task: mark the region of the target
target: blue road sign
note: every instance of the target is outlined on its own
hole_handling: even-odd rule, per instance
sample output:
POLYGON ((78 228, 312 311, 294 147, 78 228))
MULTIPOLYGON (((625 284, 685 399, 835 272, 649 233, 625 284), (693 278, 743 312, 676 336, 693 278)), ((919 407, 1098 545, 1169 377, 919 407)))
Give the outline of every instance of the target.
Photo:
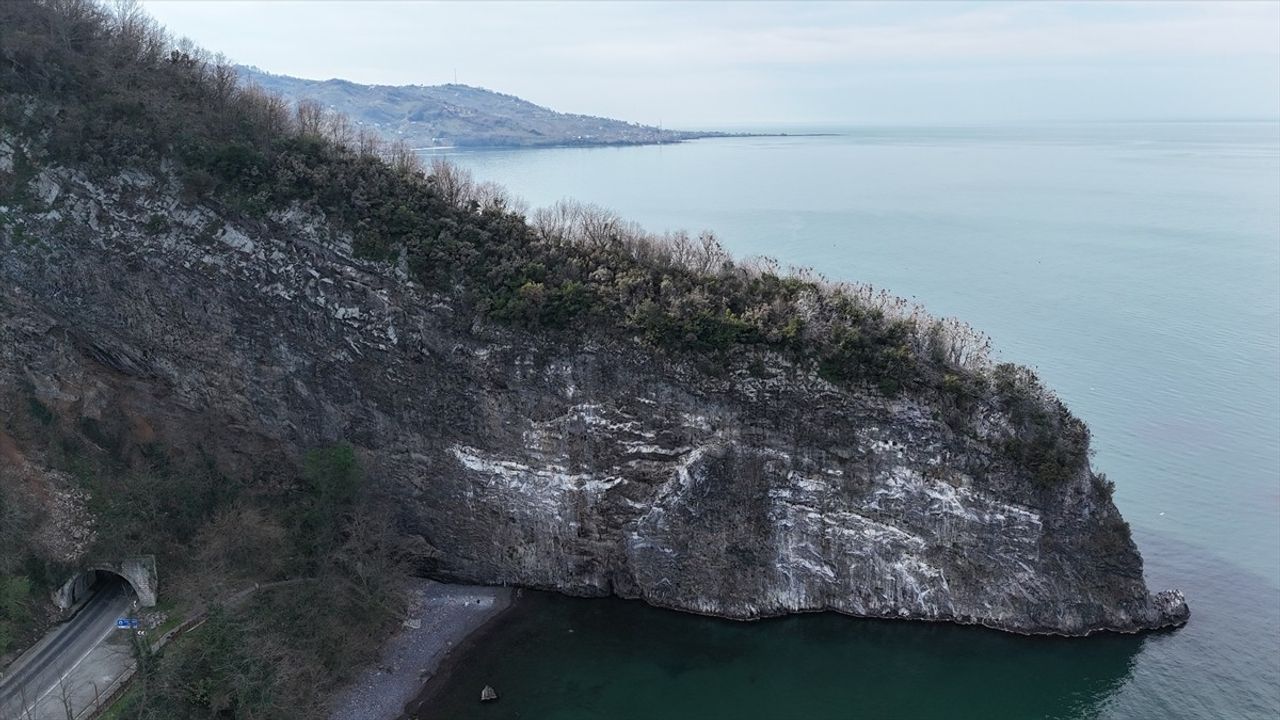
POLYGON ((138 619, 132 618, 118 618, 116 621, 115 627, 119 629, 132 629, 140 627, 138 619))

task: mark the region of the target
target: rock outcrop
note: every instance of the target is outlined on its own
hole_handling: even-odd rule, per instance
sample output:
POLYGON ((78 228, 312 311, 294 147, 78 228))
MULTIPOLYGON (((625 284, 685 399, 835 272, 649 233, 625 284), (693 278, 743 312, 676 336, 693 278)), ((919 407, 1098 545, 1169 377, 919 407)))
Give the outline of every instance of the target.
POLYGON ((248 471, 323 442, 346 438, 360 449, 374 475, 400 498, 405 529, 420 537, 421 564, 437 577, 477 583, 526 585, 583 595, 615 594, 681 610, 745 619, 801 611, 832 610, 853 615, 955 621, 1019 632, 1080 635, 1102 630, 1136 631, 1184 623, 1188 609, 1177 592, 1148 593, 1139 554, 1104 485, 1087 467, 1059 487, 1039 487, 995 449, 1008 420, 994 405, 981 407, 966 434, 952 429, 928 399, 839 388, 779 356, 749 367, 711 367, 695 358, 665 355, 615 335, 531 334, 480 323, 445 296, 429 294, 394 266, 353 259, 349 239, 299 209, 250 223, 182 202, 172 179, 135 173, 96 183, 66 169, 46 169, 30 180, 28 207, 4 207, 0 245, 0 398, 11 405, 27 395, 62 414, 85 418, 105 433, 143 428, 147 437, 177 447, 200 447, 230 471, 248 471))

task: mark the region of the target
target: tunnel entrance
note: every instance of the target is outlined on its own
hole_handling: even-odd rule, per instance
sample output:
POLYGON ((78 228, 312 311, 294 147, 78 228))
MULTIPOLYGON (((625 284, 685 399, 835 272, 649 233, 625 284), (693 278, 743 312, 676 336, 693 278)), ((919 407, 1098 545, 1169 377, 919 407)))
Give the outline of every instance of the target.
MULTIPOLYGON (((69 580, 55 593, 54 602, 62 610, 68 610, 97 592, 111 589, 116 586, 126 586, 132 590, 132 586, 120 575, 111 571, 92 569, 81 572, 69 580)), ((137 592, 131 592, 135 597, 137 592)))
POLYGON ((156 605, 156 578, 154 556, 145 556, 118 561, 95 563, 78 572, 64 583, 53 595, 54 604, 62 610, 68 610, 97 591, 115 583, 120 583, 128 587, 141 606, 150 607, 156 605))

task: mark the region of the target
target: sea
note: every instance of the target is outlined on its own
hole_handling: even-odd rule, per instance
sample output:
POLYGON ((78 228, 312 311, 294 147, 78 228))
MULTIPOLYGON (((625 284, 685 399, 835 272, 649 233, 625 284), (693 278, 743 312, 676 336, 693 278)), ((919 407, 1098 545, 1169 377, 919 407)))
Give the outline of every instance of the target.
POLYGON ((1280 121, 1050 124, 1032 126, 759 128, 792 133, 785 137, 734 137, 659 146, 443 152, 480 179, 496 181, 537 208, 567 197, 609 208, 653 231, 711 229, 736 256, 762 255, 836 279, 867 283, 920 303, 935 315, 958 317, 991 336, 999 359, 1032 366, 1093 430, 1094 466, 1116 483, 1115 501, 1132 527, 1151 587, 1184 590, 1193 614, 1184 629, 1135 636, 1105 635, 1076 639, 1023 637, 972 627, 815 614, 741 624, 652 608, 640 602, 527 593, 517 609, 455 658, 429 704, 440 718, 531 718, 540 720, 789 719, 1271 719, 1280 718, 1280 121), (486 684, 498 689, 500 701, 480 705, 478 692, 486 684))

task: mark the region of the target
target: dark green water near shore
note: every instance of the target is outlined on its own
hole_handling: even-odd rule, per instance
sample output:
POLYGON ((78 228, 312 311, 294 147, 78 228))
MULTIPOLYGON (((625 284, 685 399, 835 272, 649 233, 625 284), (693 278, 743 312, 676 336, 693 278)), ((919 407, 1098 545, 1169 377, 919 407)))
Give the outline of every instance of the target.
POLYGON ((665 611, 630 600, 569 598, 527 591, 514 609, 468 646, 442 680, 431 685, 424 720, 451 718, 573 720, 646 720, 650 718, 748 718, 976 720, 1004 718, 1271 718, 1274 700, 1266 694, 1268 656, 1251 651, 1280 624, 1280 609, 1266 603, 1267 590, 1256 577, 1238 574, 1182 548, 1204 577, 1190 588, 1201 596, 1218 586, 1237 597, 1200 614, 1185 629, 1135 636, 1109 634, 1082 639, 1027 637, 959 625, 858 619, 832 614, 805 615, 742 623, 665 611), (481 705, 478 692, 486 683, 500 690, 501 702, 481 705), (1219 656, 1214 647, 1240 647, 1234 661, 1219 656))
POLYGON ((1191 623, 1175 633, 1070 640, 1016 637, 974 628, 815 615, 741 624, 664 612, 636 603, 534 596, 456 664, 433 701, 439 718, 609 718, 1280 718, 1280 123, 1065 125, 1030 128, 849 128, 840 137, 724 139, 661 147, 458 153, 452 159, 541 206, 567 196, 608 206, 654 230, 713 228, 737 255, 765 254, 842 279, 865 281, 919 301, 936 314, 958 316, 992 335, 1002 358, 1034 366, 1094 431, 1095 466, 1117 483, 1116 502, 1133 527, 1152 587, 1184 589, 1192 609, 1191 623), (502 692, 502 701, 481 707, 477 693, 486 682, 502 692))
POLYGON ((1147 639, 1128 636, 1105 637, 1089 643, 1028 638, 939 624, 903 627, 891 621, 857 621, 834 615, 791 617, 746 624, 687 616, 616 600, 568 601, 541 595, 526 599, 526 605, 468 660, 441 697, 438 717, 579 719, 584 718, 651 718, 658 707, 666 707, 665 717, 943 718, 1040 717, 1078 717, 1100 706, 1130 676, 1132 660, 1147 639), (470 669, 489 665, 488 682, 503 692, 502 702, 478 708, 470 669))

